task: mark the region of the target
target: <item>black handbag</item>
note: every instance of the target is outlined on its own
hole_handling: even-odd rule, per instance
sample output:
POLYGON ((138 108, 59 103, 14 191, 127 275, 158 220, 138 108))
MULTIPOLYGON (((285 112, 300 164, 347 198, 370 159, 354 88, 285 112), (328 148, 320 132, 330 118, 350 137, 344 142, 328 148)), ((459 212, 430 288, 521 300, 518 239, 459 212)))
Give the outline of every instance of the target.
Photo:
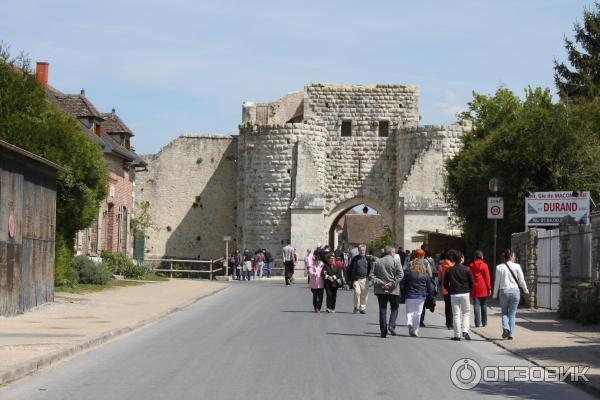
POLYGON ((524 305, 525 303, 525 295, 524 291, 511 268, 509 267, 507 263, 504 263, 504 264, 507 268, 511 274, 511 275, 519 289, 520 293, 520 296, 519 305, 524 305))

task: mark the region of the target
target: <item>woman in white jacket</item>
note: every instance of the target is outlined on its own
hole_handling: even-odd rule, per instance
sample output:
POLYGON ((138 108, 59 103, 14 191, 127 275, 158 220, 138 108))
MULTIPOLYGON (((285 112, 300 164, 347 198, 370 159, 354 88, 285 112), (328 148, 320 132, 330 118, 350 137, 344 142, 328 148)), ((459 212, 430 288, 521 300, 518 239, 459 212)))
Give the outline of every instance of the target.
POLYGON ((516 255, 513 250, 507 249, 503 254, 505 262, 496 266, 495 273, 493 296, 495 298, 499 297, 502 313, 502 325, 503 329, 502 338, 512 340, 514 336, 516 314, 520 298, 520 289, 526 294, 529 293, 520 264, 515 263, 516 255))

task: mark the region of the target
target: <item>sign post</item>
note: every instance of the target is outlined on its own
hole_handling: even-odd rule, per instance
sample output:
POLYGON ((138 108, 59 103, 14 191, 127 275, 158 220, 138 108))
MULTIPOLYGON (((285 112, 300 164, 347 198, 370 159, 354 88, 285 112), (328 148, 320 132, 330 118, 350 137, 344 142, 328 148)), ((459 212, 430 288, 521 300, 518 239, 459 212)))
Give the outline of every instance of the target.
POLYGON ((229 280, 229 267, 228 263, 229 257, 228 245, 230 240, 232 239, 231 236, 224 236, 223 239, 225 242, 225 257, 224 261, 225 269, 225 279, 229 280))
POLYGON ((504 203, 502 197, 488 197, 487 214, 487 219, 494 219, 494 233, 493 256, 493 267, 497 266, 496 265, 497 243, 497 221, 504 218, 504 203))

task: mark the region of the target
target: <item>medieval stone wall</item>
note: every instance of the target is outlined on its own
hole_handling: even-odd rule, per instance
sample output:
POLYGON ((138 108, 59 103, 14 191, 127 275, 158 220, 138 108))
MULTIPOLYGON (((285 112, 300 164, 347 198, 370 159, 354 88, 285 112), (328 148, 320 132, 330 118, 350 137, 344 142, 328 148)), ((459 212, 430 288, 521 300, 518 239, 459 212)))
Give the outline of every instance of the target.
POLYGON ((459 125, 419 127, 418 87, 413 85, 355 85, 309 84, 300 92, 293 92, 274 102, 266 103, 244 102, 240 132, 238 137, 182 136, 164 148, 158 155, 146 157, 149 172, 138 174, 139 200, 150 200, 159 231, 151 232, 147 252, 157 255, 204 257, 221 254, 222 235, 233 234, 236 248, 268 248, 278 259, 282 243, 291 237, 302 250, 327 241, 330 228, 337 218, 351 207, 364 203, 379 211, 398 239, 398 243, 409 248, 411 236, 421 229, 450 232, 448 209, 442 198, 444 176, 443 163, 460 149, 462 135, 470 127, 459 125), (351 124, 349 135, 342 135, 342 125, 351 124), (384 132, 379 129, 386 125, 390 128, 384 132))
POLYGON ((150 202, 152 218, 158 229, 150 229, 146 234, 146 258, 162 257, 216 259, 225 255, 223 236, 236 234, 237 163, 237 137, 204 135, 182 135, 163 148, 157 155, 143 156, 148 165, 147 171, 137 173, 137 200, 150 202))
POLYGON ((397 214, 396 236, 404 241, 405 245, 410 248, 411 238, 420 230, 438 231, 442 233, 456 233, 457 228, 449 223, 449 211, 443 197, 445 173, 444 165, 447 160, 455 156, 461 148, 461 140, 464 134, 471 128, 467 125, 456 124, 452 125, 432 125, 405 127, 398 132, 397 139, 398 158, 396 173, 396 185, 399 197, 397 214))
POLYGON ((304 109, 304 119, 326 128, 328 133, 326 152, 326 202, 325 213, 333 217, 326 219, 329 225, 343 211, 342 207, 365 203, 388 216, 386 223, 394 230, 396 191, 395 181, 397 152, 395 138, 398 128, 417 124, 419 119, 418 108, 419 88, 413 85, 354 85, 310 84, 305 86, 304 109), (351 121, 351 136, 342 136, 342 121, 351 121), (382 121, 389 125, 387 136, 380 136, 379 126, 382 121))
POLYGON ((325 156, 324 152, 326 132, 322 127, 299 123, 292 123, 283 125, 241 125, 238 146, 238 159, 239 171, 237 183, 238 191, 238 207, 237 238, 239 244, 252 250, 266 248, 279 256, 282 243, 290 238, 290 205, 295 197, 293 180, 298 172, 296 163, 299 140, 307 144, 317 170, 317 181, 319 186, 323 186, 325 170, 325 156))

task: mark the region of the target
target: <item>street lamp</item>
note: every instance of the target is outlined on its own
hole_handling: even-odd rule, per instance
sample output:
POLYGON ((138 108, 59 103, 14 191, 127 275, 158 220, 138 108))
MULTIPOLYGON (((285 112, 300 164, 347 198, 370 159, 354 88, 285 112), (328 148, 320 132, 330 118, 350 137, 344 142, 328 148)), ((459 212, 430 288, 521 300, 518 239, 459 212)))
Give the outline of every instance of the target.
POLYGON ((488 187, 491 193, 495 195, 500 191, 500 181, 498 178, 494 177, 490 179, 488 183, 488 187))

